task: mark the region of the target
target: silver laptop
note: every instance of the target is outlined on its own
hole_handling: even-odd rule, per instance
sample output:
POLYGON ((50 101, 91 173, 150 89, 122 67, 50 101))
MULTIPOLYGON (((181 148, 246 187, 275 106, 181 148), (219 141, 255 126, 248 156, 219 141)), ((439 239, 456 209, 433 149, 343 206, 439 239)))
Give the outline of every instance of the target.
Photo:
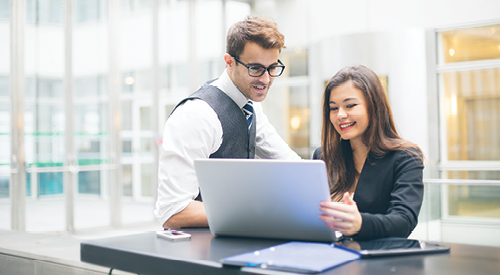
POLYGON ((215 235, 249 237, 272 238, 292 240, 329 242, 336 241, 335 231, 328 228, 318 217, 322 213, 319 209, 320 203, 330 198, 326 169, 324 162, 319 160, 305 160, 293 161, 250 159, 199 159, 194 162, 211 233, 215 235))

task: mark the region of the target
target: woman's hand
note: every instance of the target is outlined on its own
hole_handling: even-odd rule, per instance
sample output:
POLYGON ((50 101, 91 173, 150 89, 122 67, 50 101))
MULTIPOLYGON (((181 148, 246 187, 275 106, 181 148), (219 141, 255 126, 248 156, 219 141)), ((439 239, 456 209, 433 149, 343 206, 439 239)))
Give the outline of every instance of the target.
POLYGON ((320 209, 324 214, 320 215, 319 217, 327 226, 333 230, 342 232, 343 235, 348 236, 354 235, 360 231, 362 223, 362 218, 360 213, 355 202, 351 198, 347 191, 343 196, 344 202, 337 202, 325 201, 320 203, 320 209))

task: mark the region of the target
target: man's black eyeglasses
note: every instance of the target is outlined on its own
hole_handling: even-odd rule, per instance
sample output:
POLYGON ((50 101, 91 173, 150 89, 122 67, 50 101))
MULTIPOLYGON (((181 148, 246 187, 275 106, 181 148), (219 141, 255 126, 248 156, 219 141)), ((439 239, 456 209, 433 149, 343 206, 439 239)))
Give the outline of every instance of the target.
POLYGON ((248 74, 253 77, 258 77, 262 76, 267 70, 271 77, 279 77, 283 72, 285 68, 284 64, 279 60, 278 61, 279 65, 272 65, 268 67, 265 67, 261 65, 248 65, 239 60, 237 57, 233 57, 236 61, 244 66, 248 69, 248 74))

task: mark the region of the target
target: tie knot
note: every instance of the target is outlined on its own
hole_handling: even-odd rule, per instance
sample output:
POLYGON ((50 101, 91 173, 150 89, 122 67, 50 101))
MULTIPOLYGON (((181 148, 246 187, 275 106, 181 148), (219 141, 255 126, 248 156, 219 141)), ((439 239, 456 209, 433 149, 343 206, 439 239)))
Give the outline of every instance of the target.
POLYGON ((248 126, 248 127, 249 132, 253 121, 253 115, 254 111, 253 107, 253 103, 252 101, 248 101, 243 107, 243 111, 247 120, 248 126))
POLYGON ((252 115, 254 111, 253 107, 253 103, 252 101, 248 101, 243 107, 243 111, 244 111, 247 118, 247 119, 252 115))

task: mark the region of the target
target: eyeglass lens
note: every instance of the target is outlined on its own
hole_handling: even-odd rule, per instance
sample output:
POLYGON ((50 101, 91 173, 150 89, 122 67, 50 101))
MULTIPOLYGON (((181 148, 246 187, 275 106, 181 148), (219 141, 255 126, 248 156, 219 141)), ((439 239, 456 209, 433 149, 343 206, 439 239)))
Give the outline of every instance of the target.
POLYGON ((266 70, 267 69, 268 70, 270 75, 274 77, 279 76, 280 76, 283 70, 283 67, 281 66, 271 66, 273 67, 266 68, 262 66, 249 66, 248 70, 250 75, 253 76, 260 76, 264 74, 266 70))

